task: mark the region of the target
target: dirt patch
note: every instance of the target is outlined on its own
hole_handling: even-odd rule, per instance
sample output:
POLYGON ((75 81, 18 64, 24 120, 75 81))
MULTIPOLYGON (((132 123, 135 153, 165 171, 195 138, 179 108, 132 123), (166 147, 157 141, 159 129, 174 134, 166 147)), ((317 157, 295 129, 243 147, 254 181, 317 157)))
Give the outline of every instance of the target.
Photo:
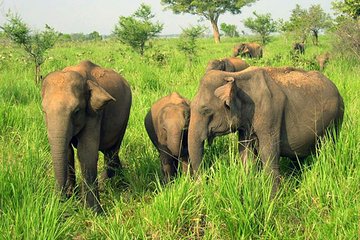
POLYGON ((314 71, 306 71, 299 69, 298 69, 291 67, 285 67, 281 68, 264 68, 269 75, 278 83, 282 85, 289 86, 304 87, 319 88, 323 86, 323 77, 318 72, 314 71))

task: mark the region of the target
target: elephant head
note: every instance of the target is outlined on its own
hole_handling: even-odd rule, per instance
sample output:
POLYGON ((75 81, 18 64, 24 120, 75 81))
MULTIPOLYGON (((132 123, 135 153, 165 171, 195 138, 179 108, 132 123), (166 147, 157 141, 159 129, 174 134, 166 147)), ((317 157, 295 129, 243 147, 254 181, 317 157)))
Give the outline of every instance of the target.
POLYGON ((159 144, 165 146, 169 149, 171 154, 175 156, 181 156, 182 149, 181 148, 181 142, 183 139, 184 130, 187 128, 189 120, 189 110, 187 106, 182 107, 174 105, 168 105, 161 110, 159 114, 158 123, 159 129, 158 138, 159 144))
MULTIPOLYGON (((200 163, 203 155, 204 145, 205 140, 211 142, 214 137, 224 135, 242 129, 249 129, 250 124, 254 113, 253 103, 250 97, 239 88, 236 87, 235 79, 243 79, 247 81, 251 76, 245 73, 241 75, 232 75, 236 73, 229 73, 218 71, 209 71, 202 79, 197 93, 191 103, 191 108, 188 138, 188 146, 190 160, 194 171, 198 169, 200 163)), ((245 70, 237 73, 243 73, 245 70)))
POLYGON ((69 151, 72 151, 71 143, 76 144, 78 135, 80 134, 86 123, 89 116, 95 116, 109 101, 116 101, 113 97, 94 81, 89 79, 75 71, 56 71, 46 76, 42 85, 42 107, 44 114, 48 135, 48 139, 50 144, 56 180, 58 186, 63 193, 65 191, 68 174, 69 151))

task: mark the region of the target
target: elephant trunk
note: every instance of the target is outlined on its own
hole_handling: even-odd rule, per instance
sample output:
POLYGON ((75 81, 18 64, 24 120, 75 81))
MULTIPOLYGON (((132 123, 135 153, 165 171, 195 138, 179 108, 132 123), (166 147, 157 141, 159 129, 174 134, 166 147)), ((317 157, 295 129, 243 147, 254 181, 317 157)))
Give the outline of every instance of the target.
POLYGON ((203 156, 204 148, 204 143, 207 137, 207 119, 201 119, 203 118, 199 113, 195 113, 195 111, 191 111, 191 116, 189 125, 188 136, 188 147, 189 155, 191 166, 195 174, 197 172, 201 162, 203 156))
POLYGON ((168 141, 167 145, 172 155, 179 157, 180 157, 181 153, 181 151, 182 145, 181 147, 182 137, 181 130, 179 129, 174 133, 168 132, 168 138, 167 136, 168 141))
MULTIPOLYGON (((57 186, 62 193, 64 193, 68 176, 68 154, 70 142, 71 136, 70 138, 69 124, 64 124, 70 121, 61 121, 57 120, 57 121, 47 125, 48 131, 48 137, 50 145, 53 164, 55 177, 57 184, 57 186)), ((49 123, 50 121, 46 121, 49 123)))

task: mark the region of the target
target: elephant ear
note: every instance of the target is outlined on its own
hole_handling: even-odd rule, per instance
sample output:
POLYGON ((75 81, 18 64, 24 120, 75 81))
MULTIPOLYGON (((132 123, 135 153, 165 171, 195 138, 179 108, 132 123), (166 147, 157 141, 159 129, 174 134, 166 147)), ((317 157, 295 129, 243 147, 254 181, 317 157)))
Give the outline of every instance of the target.
POLYGON ((162 145, 166 145, 167 139, 167 131, 165 127, 165 121, 166 117, 165 114, 166 109, 162 109, 158 116, 157 120, 156 118, 157 124, 156 122, 157 134, 158 142, 162 145))
POLYGON ((231 95, 232 89, 234 82, 234 78, 232 77, 226 77, 224 80, 228 82, 226 84, 221 86, 216 89, 214 93, 216 97, 217 97, 222 101, 223 101, 226 106, 229 107, 230 107, 231 95))
POLYGON ((89 105, 92 110, 96 112, 102 109, 105 105, 111 101, 116 101, 110 94, 97 83, 93 81, 89 80, 87 80, 87 84, 90 91, 90 94, 89 105))

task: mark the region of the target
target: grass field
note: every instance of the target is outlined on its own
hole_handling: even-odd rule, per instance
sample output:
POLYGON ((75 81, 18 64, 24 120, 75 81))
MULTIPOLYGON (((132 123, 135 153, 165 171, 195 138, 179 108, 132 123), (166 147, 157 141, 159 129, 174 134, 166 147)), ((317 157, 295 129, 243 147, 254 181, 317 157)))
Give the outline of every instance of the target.
MULTIPOLYGON (((229 56, 233 45, 242 39, 224 39, 220 45, 215 45, 211 39, 202 39, 199 43, 200 47, 198 61, 190 66, 184 56, 176 48, 176 39, 163 39, 155 41, 152 48, 142 58, 119 43, 111 41, 102 42, 62 43, 50 51, 42 69, 43 74, 75 64, 86 58, 102 66, 115 69, 129 81, 133 94, 133 103, 128 126, 120 153, 123 165, 126 184, 116 178, 101 184, 101 201, 105 211, 103 215, 95 215, 75 198, 61 202, 55 191, 55 183, 50 154, 40 103, 40 86, 34 85, 34 66, 17 48, 3 44, 0 51, 0 239, 228 239, 359 239, 360 153, 360 65, 358 61, 334 57, 323 73, 336 84, 344 99, 346 109, 342 130, 335 145, 325 141, 316 155, 309 157, 300 171, 293 173, 288 159, 281 160, 282 182, 278 196, 273 201, 269 200, 270 186, 266 175, 254 169, 246 175, 237 155, 236 138, 233 134, 216 139, 211 147, 206 146, 203 172, 197 182, 183 175, 167 186, 160 185, 161 172, 158 155, 146 133, 142 122, 153 101, 175 90, 192 100, 208 60, 229 56), (163 56, 165 61, 159 63, 163 56)), ((280 66, 293 64, 289 55, 291 41, 278 37, 265 47, 265 57, 260 61, 250 61, 250 65, 267 65, 280 66)), ((311 59, 313 55, 330 49, 330 38, 322 37, 319 48, 311 45, 306 50, 305 60, 300 58, 298 65, 308 70, 316 68, 311 59)), ((102 155, 98 167, 103 168, 102 155)))

